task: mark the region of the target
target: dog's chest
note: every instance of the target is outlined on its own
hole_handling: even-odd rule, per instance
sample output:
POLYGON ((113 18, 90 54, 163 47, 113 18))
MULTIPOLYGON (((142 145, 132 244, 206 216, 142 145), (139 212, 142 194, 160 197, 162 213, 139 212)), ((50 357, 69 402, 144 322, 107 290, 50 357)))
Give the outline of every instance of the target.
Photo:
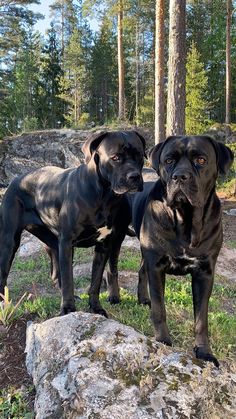
POLYGON ((96 243, 103 242, 106 238, 110 236, 112 232, 112 219, 111 215, 106 212, 99 211, 94 217, 90 218, 86 218, 83 224, 83 229, 78 236, 74 240, 74 245, 77 246, 86 247, 95 245, 96 243))
POLYGON ((111 234, 112 230, 112 228, 110 228, 106 225, 97 229, 98 236, 96 240, 98 241, 102 241, 103 240, 108 236, 111 234))

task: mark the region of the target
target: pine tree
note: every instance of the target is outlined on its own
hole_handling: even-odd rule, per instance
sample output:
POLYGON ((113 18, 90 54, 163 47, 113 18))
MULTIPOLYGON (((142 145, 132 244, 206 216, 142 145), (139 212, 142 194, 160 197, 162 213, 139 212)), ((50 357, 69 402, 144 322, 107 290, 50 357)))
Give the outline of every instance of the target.
POLYGON ((199 52, 197 50, 196 45, 192 42, 191 48, 187 56, 187 63, 186 67, 187 71, 186 78, 186 133, 189 134, 199 134, 203 133, 206 129, 209 123, 207 112, 209 106, 207 101, 205 97, 206 92, 208 83, 207 75, 202 62, 201 61, 199 52))
POLYGON ((116 38, 112 31, 110 19, 104 16, 102 22, 99 32, 95 38, 91 56, 90 75, 90 95, 91 93, 90 108, 91 118, 97 122, 102 123, 106 123, 116 118, 118 97, 117 96, 118 85, 117 78, 116 47, 116 38))
POLYGON ((166 129, 167 135, 183 135, 185 131, 185 78, 186 73, 185 68, 185 43, 186 31, 185 24, 186 4, 186 0, 170 0, 169 15, 169 47, 168 70, 168 86, 167 109, 167 118, 166 129))
POLYGON ((85 110, 84 107, 86 92, 86 71, 85 62, 83 54, 83 49, 81 43, 81 33, 78 29, 74 29, 67 47, 65 48, 64 55, 64 60, 63 67, 64 73, 60 80, 60 84, 61 92, 60 96, 67 104, 67 108, 64 117, 68 125, 74 127, 78 127, 80 118, 85 110))
POLYGON ((64 109, 63 100, 59 97, 60 93, 60 78, 63 74, 60 62, 60 58, 61 52, 53 23, 51 23, 51 27, 47 34, 48 36, 42 51, 40 71, 40 78, 37 95, 38 109, 38 116, 41 126, 45 128, 56 128, 64 125, 63 110, 64 109))

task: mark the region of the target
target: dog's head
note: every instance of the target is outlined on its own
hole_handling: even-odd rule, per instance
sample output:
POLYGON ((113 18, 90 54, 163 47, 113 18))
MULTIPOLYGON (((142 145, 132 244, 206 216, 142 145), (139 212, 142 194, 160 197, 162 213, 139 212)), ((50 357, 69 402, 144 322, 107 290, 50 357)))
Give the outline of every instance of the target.
POLYGON ((158 144, 151 149, 149 157, 152 166, 156 171, 160 177, 166 189, 166 197, 168 205, 174 208, 188 202, 194 207, 203 207, 209 195, 210 191, 214 188, 218 173, 226 173, 230 167, 233 161, 233 154, 230 149, 223 144, 217 142, 210 137, 206 136, 173 136, 168 138, 163 142, 158 144))
POLYGON ((120 194, 128 192, 134 192, 141 191, 143 188, 142 169, 144 161, 145 151, 145 140, 137 131, 114 131, 112 132, 104 132, 94 135, 85 142, 82 150, 85 156, 85 163, 89 165, 93 165, 95 164, 97 172, 105 181, 109 183, 111 188, 115 193, 120 194))

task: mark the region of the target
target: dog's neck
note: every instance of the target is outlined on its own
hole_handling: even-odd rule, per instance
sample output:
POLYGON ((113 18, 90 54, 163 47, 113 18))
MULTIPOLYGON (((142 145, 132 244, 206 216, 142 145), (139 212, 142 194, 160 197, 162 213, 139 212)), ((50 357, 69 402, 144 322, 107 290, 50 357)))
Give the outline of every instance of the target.
MULTIPOLYGON (((214 206, 217 204, 218 200, 215 192, 215 188, 212 189, 202 207, 193 207, 190 203, 186 204, 179 208, 174 208, 172 209, 174 213, 176 225, 177 226, 179 225, 183 232, 187 231, 191 231, 191 235, 187 238, 190 242, 190 248, 195 248, 199 245, 202 240, 204 231, 204 226, 208 221, 214 210, 214 206)), ((218 219, 215 221, 218 222, 218 219)))
POLYGON ((115 195, 113 191, 111 189, 111 184, 104 178, 100 172, 99 168, 95 163, 95 162, 91 160, 88 164, 84 164, 83 171, 83 175, 85 179, 86 177, 86 185, 90 184, 90 188, 86 187, 87 191, 89 188, 90 192, 90 197, 92 200, 92 206, 96 206, 99 205, 99 202, 105 202, 115 195))

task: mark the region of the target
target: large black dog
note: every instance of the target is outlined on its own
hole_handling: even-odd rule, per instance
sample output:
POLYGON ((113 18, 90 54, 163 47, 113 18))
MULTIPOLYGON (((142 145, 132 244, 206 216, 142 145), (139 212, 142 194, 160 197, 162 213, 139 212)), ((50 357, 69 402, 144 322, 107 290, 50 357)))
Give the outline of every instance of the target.
MULTIPOLYGON (((144 184, 144 191, 129 198, 132 209, 132 220, 135 231, 140 240, 143 260, 139 275, 138 297, 141 303, 150 303, 147 287, 148 279, 151 302, 151 311, 157 340, 171 346, 171 340, 166 322, 166 313, 164 301, 165 281, 165 273, 178 275, 191 274, 195 324, 195 349, 196 357, 205 360, 209 360, 218 366, 218 361, 212 354, 209 346, 208 331, 208 303, 212 289, 215 265, 222 243, 221 205, 215 191, 215 186, 218 173, 226 173, 233 161, 233 155, 230 149, 206 136, 194 136, 190 137, 178 136, 169 138, 164 142, 153 147, 149 156, 152 166, 160 177, 156 183, 149 182, 144 184)), ((116 292, 117 284, 111 294, 116 292)))
POLYGON ((95 245, 95 253, 92 271, 92 278, 90 290, 90 307, 93 312, 106 315, 99 302, 99 293, 104 267, 108 258, 110 246, 115 248, 114 237, 121 243, 126 233, 129 220, 126 214, 127 208, 123 201, 123 194, 127 192, 134 192, 142 190, 143 186, 142 171, 144 156, 145 142, 142 136, 134 131, 120 132, 105 132, 93 136, 84 143, 83 150, 86 162, 77 168, 65 169, 50 166, 35 170, 25 175, 15 178, 7 189, 2 202, 0 217, 0 290, 2 294, 15 253, 20 245, 21 234, 24 229, 30 232, 47 245, 52 261, 53 275, 58 278, 62 291, 61 314, 65 314, 75 310, 72 265, 72 259, 73 247, 87 247, 95 245))

